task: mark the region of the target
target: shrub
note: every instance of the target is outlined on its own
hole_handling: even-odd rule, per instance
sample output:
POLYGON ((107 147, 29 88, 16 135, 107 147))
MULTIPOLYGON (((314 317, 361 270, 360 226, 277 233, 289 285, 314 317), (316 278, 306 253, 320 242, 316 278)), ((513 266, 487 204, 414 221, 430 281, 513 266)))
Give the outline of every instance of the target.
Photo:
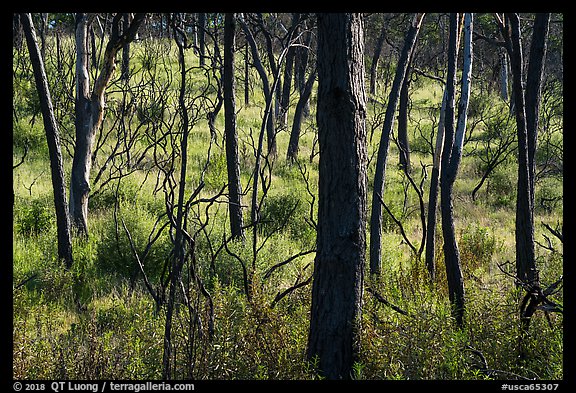
POLYGON ((46 231, 48 231, 52 224, 53 220, 53 216, 45 205, 41 200, 35 199, 30 205, 22 207, 22 215, 19 219, 17 226, 18 231, 20 234, 31 235, 37 235, 46 231))
POLYGON ((170 253, 172 245, 167 234, 163 233, 152 246, 144 261, 144 250, 148 242, 149 234, 154 225, 155 218, 143 210, 124 206, 120 210, 117 224, 112 217, 105 222, 102 234, 102 238, 97 247, 96 266, 105 272, 114 273, 126 278, 130 277, 139 270, 129 239, 120 220, 122 218, 127 228, 149 279, 159 279, 166 259, 170 253))
POLYGON ((263 234, 268 235, 279 229, 286 233, 293 239, 297 239, 303 244, 309 245, 314 243, 315 237, 315 231, 307 221, 309 216, 309 204, 298 196, 291 193, 285 194, 271 195, 266 198, 261 210, 261 215, 262 223, 259 228, 263 234))
POLYGON ((483 266, 487 266, 491 261, 492 257, 498 250, 498 243, 494 234, 489 228, 474 224, 470 224, 461 231, 459 244, 461 261, 464 269, 469 271, 483 266))

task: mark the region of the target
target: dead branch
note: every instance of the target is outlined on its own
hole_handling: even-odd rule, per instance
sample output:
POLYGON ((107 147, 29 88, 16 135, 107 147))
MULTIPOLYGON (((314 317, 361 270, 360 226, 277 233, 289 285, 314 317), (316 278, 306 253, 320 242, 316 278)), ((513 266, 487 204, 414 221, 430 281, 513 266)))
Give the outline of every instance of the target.
POLYGON ((367 286, 366 291, 374 296, 379 302, 388 306, 394 310, 395 311, 403 315, 409 316, 413 316, 411 314, 386 300, 382 295, 375 290, 367 286))

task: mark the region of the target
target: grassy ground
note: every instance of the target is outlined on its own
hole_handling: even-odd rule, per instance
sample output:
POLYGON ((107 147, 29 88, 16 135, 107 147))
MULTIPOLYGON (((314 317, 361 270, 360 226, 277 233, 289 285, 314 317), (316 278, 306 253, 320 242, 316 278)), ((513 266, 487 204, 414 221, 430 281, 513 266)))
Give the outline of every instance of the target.
MULTIPOLYGON (((514 260, 515 161, 512 157, 497 170, 474 202, 470 194, 480 178, 477 156, 467 150, 455 186, 455 221, 465 278, 467 309, 464 330, 457 330, 451 320, 441 248, 437 250, 438 278, 430 285, 422 261, 414 259, 395 224, 386 216, 383 237, 383 273, 379 278, 366 277, 366 284, 409 315, 400 314, 365 291, 359 359, 354 368, 355 379, 509 379, 515 375, 543 379, 563 379, 563 321, 560 314, 537 312, 531 323, 529 338, 523 343, 529 355, 519 360, 518 293, 512 280, 498 269, 497 264, 514 260), (479 352, 492 372, 486 374, 479 352)), ((56 234, 47 150, 39 117, 33 125, 29 114, 14 122, 13 161, 17 164, 28 142, 29 150, 23 164, 14 169, 13 272, 13 376, 17 379, 158 379, 161 373, 165 310, 158 310, 140 278, 132 288, 129 278, 135 263, 126 235, 116 231, 113 188, 105 189, 90 202, 89 240, 74 239, 74 267, 67 272, 56 259, 56 234)), ((285 129, 278 133, 278 157, 274 163, 270 189, 262 209, 269 222, 259 230, 261 249, 255 262, 252 299, 248 301, 242 287, 242 267, 236 258, 223 251, 214 259, 212 247, 220 245, 228 225, 225 204, 211 205, 207 230, 196 238, 196 266, 214 302, 214 333, 210 340, 207 331, 208 304, 193 287, 189 293, 196 302, 194 314, 182 304, 176 312, 174 341, 177 377, 203 379, 314 379, 318 377, 305 358, 311 285, 303 286, 275 303, 277 294, 310 276, 314 253, 307 254, 265 276, 269 268, 295 254, 314 248, 314 232, 307 223, 311 199, 299 168, 284 161, 289 133, 285 129)), ((140 169, 122 181, 117 215, 125 220, 138 250, 142 252, 157 217, 164 211, 164 195, 155 189, 155 173, 140 169)), ((406 177, 397 167, 397 148, 391 146, 384 199, 402 221, 409 239, 418 246, 421 232, 416 194, 409 187, 404 201, 406 177)), ((263 104, 253 93, 251 105, 238 111, 243 190, 249 190, 243 201, 249 206, 254 159, 249 133, 259 131, 263 104)), ((439 106, 441 92, 433 85, 423 85, 412 93, 411 145, 425 146, 417 126, 430 130, 429 107, 439 106)), ((210 139, 206 121, 199 121, 190 134, 189 183, 192 190, 205 162, 210 139)), ((300 156, 309 178, 309 190, 316 196, 318 156, 308 159, 319 148, 314 145, 314 114, 303 125, 300 156)), ((563 273, 562 244, 552 239, 555 252, 536 246, 542 283, 551 284, 563 273)), ((213 147, 202 196, 211 196, 226 183, 225 153, 221 144, 213 147)), ((145 268, 156 286, 172 244, 166 233, 155 243, 145 268)), ((563 223, 561 202, 548 209, 536 208, 536 240, 544 244, 547 231, 540 223, 563 223)), ((562 195, 562 176, 545 178, 537 184, 537 195, 562 195)), ((427 201, 431 155, 412 152, 413 174, 420 181, 420 163, 428 166, 423 188, 427 201)), ((231 250, 248 263, 252 260, 251 242, 230 244, 231 250)), ((376 152, 381 127, 375 127, 368 154, 376 152)), ((370 192, 375 162, 375 154, 368 168, 370 192)), ((64 165, 68 179, 72 160, 66 155, 64 165)), ((222 111, 215 125, 223 132, 222 111)), ((369 126, 375 122, 374 109, 370 107, 369 126)), ((249 222, 249 209, 244 210, 245 222, 249 222)), ((561 291, 554 298, 561 303, 561 291)))

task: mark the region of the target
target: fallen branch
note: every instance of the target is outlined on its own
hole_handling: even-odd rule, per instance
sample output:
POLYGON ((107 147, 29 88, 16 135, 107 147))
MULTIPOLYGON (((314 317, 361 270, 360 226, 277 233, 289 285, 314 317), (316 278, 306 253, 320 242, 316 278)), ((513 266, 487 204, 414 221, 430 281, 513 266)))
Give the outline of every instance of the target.
POLYGON ((375 290, 367 286, 366 291, 374 296, 379 302, 384 304, 388 306, 397 312, 403 315, 409 316, 413 316, 411 314, 386 300, 382 295, 375 290))

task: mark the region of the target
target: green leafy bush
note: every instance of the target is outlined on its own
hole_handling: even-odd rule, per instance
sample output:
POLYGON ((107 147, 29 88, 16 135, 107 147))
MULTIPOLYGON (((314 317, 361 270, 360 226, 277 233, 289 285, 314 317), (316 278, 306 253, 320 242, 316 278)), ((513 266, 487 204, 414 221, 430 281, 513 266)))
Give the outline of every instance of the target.
POLYGON ((484 266, 485 268, 491 261, 492 257, 498 250, 499 245, 494 234, 490 228, 474 224, 470 224, 460 232, 459 248, 461 260, 464 269, 473 269, 484 266))
POLYGON ((96 264, 98 268, 105 272, 117 274, 122 277, 128 278, 140 270, 127 234, 123 227, 121 219, 124 221, 140 259, 144 266, 144 271, 150 279, 158 279, 161 274, 164 264, 171 251, 172 245, 167 233, 163 233, 152 246, 144 260, 144 253, 149 237, 150 232, 154 226, 155 218, 143 210, 127 206, 123 206, 119 214, 117 224, 112 216, 106 221, 103 228, 101 241, 98 243, 97 250, 96 264))
POLYGON ((31 202, 31 204, 22 208, 22 214, 19 218, 17 224, 17 229, 20 234, 31 235, 29 236, 36 235, 48 231, 53 222, 53 216, 49 211, 49 210, 41 200, 36 199, 31 202))

